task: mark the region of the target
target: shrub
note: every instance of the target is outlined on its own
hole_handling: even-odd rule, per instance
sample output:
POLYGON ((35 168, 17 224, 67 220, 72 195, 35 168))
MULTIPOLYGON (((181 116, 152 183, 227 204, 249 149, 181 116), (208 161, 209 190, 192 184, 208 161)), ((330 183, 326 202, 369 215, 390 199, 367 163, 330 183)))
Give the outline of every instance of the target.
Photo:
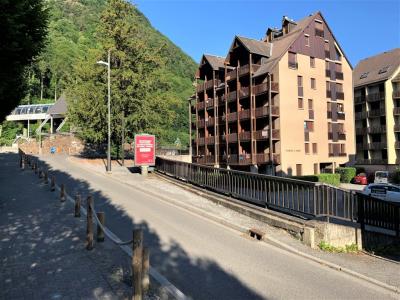
POLYGON ((340 174, 323 173, 323 174, 312 175, 300 176, 295 176, 291 178, 296 179, 307 181, 314 182, 319 182, 326 183, 331 185, 338 186, 340 182, 340 174))
POLYGON ((336 168, 336 173, 340 174, 340 182, 345 183, 350 183, 353 178, 355 177, 356 173, 356 168, 350 167, 340 167, 336 168))

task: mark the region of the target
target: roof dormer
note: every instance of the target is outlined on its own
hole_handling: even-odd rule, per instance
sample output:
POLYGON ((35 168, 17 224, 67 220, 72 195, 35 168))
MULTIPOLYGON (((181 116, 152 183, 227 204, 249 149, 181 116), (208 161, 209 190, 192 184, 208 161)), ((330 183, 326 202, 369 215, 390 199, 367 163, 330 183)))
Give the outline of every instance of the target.
POLYGON ((288 16, 283 16, 282 23, 282 29, 283 35, 290 33, 297 24, 295 21, 287 17, 288 16))

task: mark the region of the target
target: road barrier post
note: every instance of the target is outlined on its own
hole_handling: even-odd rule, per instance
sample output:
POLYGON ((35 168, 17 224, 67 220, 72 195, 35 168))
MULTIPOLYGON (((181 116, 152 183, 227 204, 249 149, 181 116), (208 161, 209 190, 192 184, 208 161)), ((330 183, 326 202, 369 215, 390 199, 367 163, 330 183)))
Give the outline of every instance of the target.
POLYGON ((63 184, 61 184, 60 191, 60 201, 63 202, 65 201, 65 185, 63 184))
MULTIPOLYGON (((101 226, 98 223, 97 228, 97 242, 104 242, 105 236, 104 237, 104 232, 101 226)), ((105 226, 105 213, 103 212, 97 212, 97 217, 103 227, 105 226)))
POLYGON ((54 174, 51 178, 51 190, 52 192, 55 191, 55 178, 54 174))
POLYGON ((75 199, 75 209, 74 216, 76 217, 80 217, 80 213, 81 201, 81 196, 80 194, 76 194, 75 199))
POLYGON ((143 239, 143 231, 140 229, 134 229, 133 232, 133 244, 132 267, 132 279, 133 293, 132 300, 142 300, 142 271, 143 239))
POLYGON ((93 199, 91 195, 90 194, 87 198, 87 232, 86 249, 88 250, 92 250, 93 248, 93 209, 92 211, 93 205, 93 199))
POLYGON ((143 254, 142 271, 143 272, 142 277, 142 282, 143 292, 145 293, 148 291, 150 283, 149 275, 150 261, 150 253, 149 248, 145 247, 143 250, 143 254))

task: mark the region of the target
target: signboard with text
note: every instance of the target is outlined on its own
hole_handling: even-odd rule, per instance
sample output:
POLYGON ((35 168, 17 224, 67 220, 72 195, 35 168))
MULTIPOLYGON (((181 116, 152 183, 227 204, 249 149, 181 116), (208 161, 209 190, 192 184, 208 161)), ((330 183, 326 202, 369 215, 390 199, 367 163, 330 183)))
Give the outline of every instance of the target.
POLYGON ((155 136, 153 135, 140 134, 136 135, 135 134, 135 139, 134 143, 135 149, 135 156, 134 158, 135 166, 151 166, 155 165, 155 136))

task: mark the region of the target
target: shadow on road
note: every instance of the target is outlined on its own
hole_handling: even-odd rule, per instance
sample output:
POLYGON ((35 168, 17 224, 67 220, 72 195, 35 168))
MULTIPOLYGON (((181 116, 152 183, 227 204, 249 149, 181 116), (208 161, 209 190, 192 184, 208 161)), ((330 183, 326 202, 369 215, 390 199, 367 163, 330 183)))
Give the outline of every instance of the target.
MULTIPOLYGON (((49 170, 49 176, 54 175, 58 184, 64 183, 67 193, 72 197, 79 193, 84 201, 81 205, 86 205, 86 198, 89 194, 93 195, 96 210, 106 212, 106 225, 123 240, 131 239, 133 228, 143 228, 144 236, 144 244, 150 248, 150 264, 188 296, 194 299, 263 299, 262 297, 243 284, 233 275, 228 273, 212 260, 192 257, 173 239, 166 245, 162 243, 158 235, 147 222, 139 222, 127 215, 124 209, 113 204, 111 200, 102 191, 93 189, 87 181, 77 179, 63 171, 54 169, 42 160, 39 165, 49 170)), ((32 208, 32 214, 37 218, 47 218, 44 208, 32 208)), ((3 153, 2 158, 13 162, 17 165, 17 155, 3 153)), ((30 174, 33 183, 40 185, 40 179, 30 170, 19 173, 30 174)), ((45 241, 47 237, 40 233, 36 233, 39 242, 45 241)), ((26 253, 21 253, 21 257, 29 254, 28 249, 34 246, 27 244, 26 253)), ((55 225, 58 229, 63 226, 61 217, 60 222, 55 225)), ((18 224, 9 224, 9 228, 18 228, 18 224)), ((71 211, 61 213, 72 214, 72 206, 70 206, 71 211)), ((62 235, 57 238, 62 242, 62 235)), ((78 248, 83 250, 80 244, 78 248)))

